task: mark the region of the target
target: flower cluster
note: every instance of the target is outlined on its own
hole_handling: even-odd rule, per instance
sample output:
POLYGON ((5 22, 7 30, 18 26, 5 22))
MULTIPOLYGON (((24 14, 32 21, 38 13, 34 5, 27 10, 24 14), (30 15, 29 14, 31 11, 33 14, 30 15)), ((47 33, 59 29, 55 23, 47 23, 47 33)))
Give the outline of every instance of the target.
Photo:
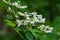
POLYGON ((14 2, 8 2, 5 0, 2 1, 5 2, 5 3, 16 7, 20 9, 23 9, 28 7, 26 6, 21 6, 20 1, 14 2))
MULTIPOLYGON (((18 12, 19 15, 25 17, 25 20, 18 20, 17 18, 18 26, 23 25, 28 25, 29 27, 28 23, 29 24, 31 25, 29 26, 36 26, 36 22, 37 24, 40 23, 38 24, 43 23, 45 23, 46 18, 43 18, 42 15, 37 15, 37 12, 28 13, 24 14, 25 13, 18 12)), ((40 30, 45 32, 46 33, 51 33, 53 29, 53 27, 47 26, 46 26, 42 24, 43 25, 41 25, 37 28, 40 29, 40 30)))
MULTIPOLYGON (((22 25, 24 25, 28 27, 28 26, 32 27, 37 25, 35 24, 40 25, 36 28, 40 29, 40 30, 45 32, 46 33, 51 33, 53 29, 53 27, 43 25, 44 22, 45 24, 46 18, 42 18, 44 17, 42 15, 37 13, 38 12, 33 12, 29 13, 25 12, 24 13, 20 11, 17 12, 17 14, 19 14, 14 16, 18 19, 16 19, 17 25, 19 27, 22 25), (21 19, 20 20, 20 18, 21 18, 21 19), (42 24, 42 25, 41 26, 41 24, 42 24)), ((20 8, 23 9, 28 7, 26 6, 22 6, 20 5, 20 1, 8 3, 6 0, 3 0, 4 2, 10 5, 15 6, 20 9, 20 8)), ((12 11, 12 8, 10 7, 9 6, 7 11, 9 12, 12 11)))
POLYGON ((46 33, 51 33, 53 29, 53 27, 47 26, 46 26, 42 24, 42 25, 38 27, 40 30, 45 32, 46 33))
POLYGON ((27 13, 18 12, 19 15, 23 17, 22 18, 24 17, 24 20, 18 20, 17 18, 18 26, 23 25, 24 25, 27 24, 25 25, 32 24, 30 25, 35 26, 35 23, 45 23, 45 18, 42 18, 42 15, 37 15, 37 12, 27 13), (22 24, 23 23, 25 24, 22 24))

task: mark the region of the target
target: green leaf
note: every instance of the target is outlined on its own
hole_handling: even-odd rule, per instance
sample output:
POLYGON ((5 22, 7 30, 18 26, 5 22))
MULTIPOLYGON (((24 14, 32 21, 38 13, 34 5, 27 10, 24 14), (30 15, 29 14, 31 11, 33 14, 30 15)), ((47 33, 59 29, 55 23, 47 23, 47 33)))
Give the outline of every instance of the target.
POLYGON ((13 19, 13 16, 11 15, 6 15, 6 18, 9 19, 13 19))
POLYGON ((55 18, 52 24, 53 26, 60 27, 60 16, 59 16, 55 18))
POLYGON ((60 10, 60 3, 57 3, 56 6, 58 10, 59 12, 60 10))
POLYGON ((57 16, 53 22, 52 26, 54 26, 53 33, 53 34, 58 35, 60 36, 60 16, 58 16, 58 18, 57 16))
POLYGON ((40 30, 36 29, 32 29, 29 31, 33 32, 40 33, 40 30))
POLYGON ((35 33, 32 33, 35 38, 38 39, 39 38, 39 34, 35 33))
POLYGON ((50 40, 50 37, 45 34, 44 34, 40 36, 40 40, 50 40))
POLYGON ((17 25, 16 24, 9 20, 4 20, 6 21, 6 25, 13 27, 17 25))
POLYGON ((31 32, 27 31, 26 30, 25 35, 27 40, 33 40, 33 36, 31 32))
POLYGON ((40 30, 34 29, 29 30, 31 31, 33 35, 36 39, 40 37, 39 36, 40 30))

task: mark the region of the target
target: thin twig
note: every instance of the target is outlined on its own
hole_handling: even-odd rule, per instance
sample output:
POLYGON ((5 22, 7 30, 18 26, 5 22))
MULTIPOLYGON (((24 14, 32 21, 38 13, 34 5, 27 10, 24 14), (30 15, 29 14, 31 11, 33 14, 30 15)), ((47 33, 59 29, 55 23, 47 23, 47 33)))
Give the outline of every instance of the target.
POLYGON ((22 39, 25 40, 25 39, 20 33, 20 32, 13 27, 13 28, 19 35, 19 37, 20 35, 22 39))

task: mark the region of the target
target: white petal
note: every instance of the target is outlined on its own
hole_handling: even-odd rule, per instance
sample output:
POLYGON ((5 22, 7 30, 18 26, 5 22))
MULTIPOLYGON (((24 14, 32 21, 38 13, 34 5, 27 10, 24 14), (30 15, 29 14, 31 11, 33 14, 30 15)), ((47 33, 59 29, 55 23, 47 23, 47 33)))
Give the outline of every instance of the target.
POLYGON ((21 12, 18 12, 19 15, 23 16, 25 15, 21 12))
POLYGON ((46 26, 42 24, 43 25, 41 25, 37 28, 41 29, 46 27, 46 26))
POLYGON ((24 25, 28 25, 28 22, 26 21, 24 21, 24 25))
POLYGON ((40 23, 45 23, 45 18, 44 18, 40 20, 40 23))
POLYGON ((27 8, 27 6, 20 6, 20 8, 25 9, 23 8, 27 8))
POLYGON ((26 23, 27 21, 27 23, 31 21, 27 20, 25 20, 26 23))
POLYGON ((51 33, 53 29, 51 26, 50 28, 47 29, 49 30, 45 30, 45 33, 51 33))
POLYGON ((36 23, 34 21, 30 21, 31 25, 32 24, 36 23))
POLYGON ((31 14, 33 15, 37 15, 37 12, 32 12, 31 14))
POLYGON ((42 19, 42 15, 37 15, 38 17, 38 19, 42 19))
POLYGON ((22 25, 21 21, 17 19, 16 22, 17 20, 18 26, 18 28, 21 24, 22 25))
POLYGON ((16 21, 19 22, 21 21, 17 19, 16 21))
POLYGON ((51 33, 51 31, 45 31, 45 33, 51 33))
POLYGON ((16 1, 19 3, 20 3, 20 1, 16 1))
POLYGON ((16 18, 19 18, 17 17, 19 16, 15 15, 16 18))
POLYGON ((37 22, 38 22, 40 21, 36 18, 38 17, 34 17, 34 21, 37 22))
POLYGON ((28 17, 27 15, 26 20, 30 20, 29 15, 28 17))
POLYGON ((12 5, 17 6, 18 6, 18 3, 17 2, 13 2, 12 5))
POLYGON ((10 8, 9 6, 7 11, 11 11, 11 6, 10 8))
POLYGON ((41 28, 45 28, 46 26, 42 24, 40 27, 41 28))

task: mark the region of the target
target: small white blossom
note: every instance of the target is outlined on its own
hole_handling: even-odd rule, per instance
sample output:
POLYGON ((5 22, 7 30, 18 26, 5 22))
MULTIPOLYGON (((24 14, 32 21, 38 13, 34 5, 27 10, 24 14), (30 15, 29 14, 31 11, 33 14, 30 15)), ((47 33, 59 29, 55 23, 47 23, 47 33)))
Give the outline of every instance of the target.
POLYGON ((28 21, 24 20, 24 25, 28 25, 28 21))
POLYGON ((18 6, 18 3, 17 2, 13 2, 12 5, 17 6, 18 6))
POLYGON ((35 22, 34 21, 30 21, 30 24, 34 24, 35 22))
POLYGON ((37 15, 38 19, 42 19, 42 15, 37 15))
POLYGON ((12 10, 11 7, 10 8, 9 6, 7 11, 11 11, 12 10))
POLYGON ((36 16, 37 14, 37 12, 32 12, 31 14, 36 16))
POLYGON ((29 20, 25 20, 25 22, 29 23, 30 21, 29 20))
POLYGON ((16 1, 19 3, 20 3, 20 1, 16 1))
POLYGON ((43 18, 42 19, 41 18, 39 22, 41 23, 45 23, 45 20, 47 19, 43 18))
POLYGON ((33 20, 36 22, 39 22, 38 18, 36 17, 35 16, 33 20))
POLYGON ((28 7, 26 6, 21 6, 18 8, 22 8, 23 9, 28 7))
POLYGON ((24 12, 24 16, 27 17, 32 16, 30 15, 26 12, 24 12))
POLYGON ((45 33, 51 33, 53 29, 53 27, 51 27, 47 28, 45 31, 44 29, 45 33))
POLYGON ((37 15, 38 19, 39 19, 39 23, 45 23, 46 18, 42 18, 42 15, 37 15))
POLYGON ((34 24, 35 23, 34 19, 32 19, 28 16, 27 18, 26 16, 26 20, 27 20, 31 23, 29 24, 34 24))
POLYGON ((31 20, 29 16, 28 17, 27 15, 26 20, 31 20))
POLYGON ((46 26, 42 24, 42 25, 38 27, 38 28, 42 31, 46 30, 46 26))
POLYGON ((18 12, 18 14, 25 17, 29 17, 31 15, 29 15, 25 12, 26 13, 18 12))
POLYGON ((22 25, 22 24, 21 20, 16 19, 18 20, 16 20, 18 24, 18 27, 22 25))
POLYGON ((42 25, 38 27, 40 30, 45 32, 46 33, 51 33, 53 29, 53 27, 47 26, 46 26, 42 24, 42 25))
POLYGON ((19 15, 23 16, 25 15, 21 12, 18 12, 19 15))
POLYGON ((14 16, 17 18, 20 16, 16 15, 14 16))
POLYGON ((46 26, 42 24, 39 28, 45 28, 46 26))

